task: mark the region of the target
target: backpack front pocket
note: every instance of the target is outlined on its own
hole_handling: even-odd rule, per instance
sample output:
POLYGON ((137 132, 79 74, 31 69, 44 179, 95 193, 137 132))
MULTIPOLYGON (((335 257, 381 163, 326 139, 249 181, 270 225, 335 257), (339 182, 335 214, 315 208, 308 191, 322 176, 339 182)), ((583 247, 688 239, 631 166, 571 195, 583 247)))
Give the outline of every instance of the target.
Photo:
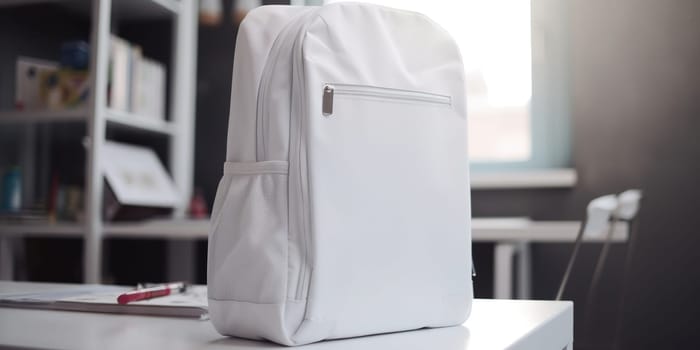
POLYGON ((209 295, 210 299, 237 301, 256 303, 280 303, 286 300, 287 258, 288 253, 287 230, 287 181, 288 163, 284 161, 265 161, 263 162, 240 163, 226 162, 224 168, 224 175, 217 191, 217 201, 214 205, 210 230, 208 282, 209 286, 209 295))
POLYGON ((459 324, 466 316, 471 294, 470 280, 468 173, 465 136, 466 126, 465 118, 453 105, 452 97, 438 93, 366 85, 324 84, 320 103, 309 118, 308 153, 308 178, 312 179, 309 189, 311 240, 314 249, 313 273, 308 290, 307 319, 331 325, 327 339, 373 333, 459 324))

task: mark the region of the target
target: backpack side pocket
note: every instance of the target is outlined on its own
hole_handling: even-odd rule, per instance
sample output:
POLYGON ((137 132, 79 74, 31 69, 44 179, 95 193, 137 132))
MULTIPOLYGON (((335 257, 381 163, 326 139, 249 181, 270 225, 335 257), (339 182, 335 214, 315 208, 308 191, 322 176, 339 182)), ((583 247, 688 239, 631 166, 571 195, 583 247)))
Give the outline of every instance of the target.
POLYGON ((286 300, 288 240, 287 182, 288 161, 265 161, 245 163, 226 162, 224 168, 224 176, 219 185, 210 228, 208 277, 209 291, 209 298, 217 300, 235 301, 264 304, 282 303, 286 300))

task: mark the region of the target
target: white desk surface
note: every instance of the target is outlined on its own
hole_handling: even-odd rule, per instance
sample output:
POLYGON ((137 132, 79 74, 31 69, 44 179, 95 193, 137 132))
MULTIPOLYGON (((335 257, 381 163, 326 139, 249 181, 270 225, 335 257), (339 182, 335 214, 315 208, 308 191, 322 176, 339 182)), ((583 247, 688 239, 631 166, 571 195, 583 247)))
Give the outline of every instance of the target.
MULTIPOLYGON (((156 317, 5 308, 0 307, 0 347, 80 349, 218 349, 235 350, 268 349, 274 348, 324 350, 415 349, 457 350, 474 349, 552 349, 559 350, 569 348, 573 341, 573 302, 563 301, 490 300, 475 299, 470 319, 463 326, 421 330, 341 340, 327 341, 296 348, 288 348, 269 343, 226 337, 217 333, 209 321, 156 317)), ((0 281, 0 293, 25 292, 58 289, 66 285, 12 282, 0 281)))

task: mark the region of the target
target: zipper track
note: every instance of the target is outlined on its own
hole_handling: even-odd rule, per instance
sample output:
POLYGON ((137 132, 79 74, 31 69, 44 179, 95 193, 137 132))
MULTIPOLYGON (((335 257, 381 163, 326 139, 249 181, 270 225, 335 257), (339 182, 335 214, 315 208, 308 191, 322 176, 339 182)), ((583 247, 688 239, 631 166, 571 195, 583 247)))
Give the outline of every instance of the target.
POLYGON ((450 96, 420 91, 398 89, 366 85, 330 83, 324 85, 323 94, 323 107, 324 115, 332 115, 334 95, 345 96, 354 96, 374 98, 378 99, 411 102, 428 103, 440 105, 451 106, 452 100, 450 96))
POLYGON ((257 161, 265 161, 266 155, 265 129, 268 117, 266 108, 268 91, 272 78, 272 68, 276 65, 280 58, 281 51, 281 47, 283 43, 282 37, 284 37, 287 29, 293 26, 296 22, 291 20, 280 32, 273 42, 268 58, 262 72, 258 90, 256 113, 256 157, 257 161))
MULTIPOLYGON (((309 259, 308 255, 309 247, 309 239, 307 230, 309 226, 308 222, 309 218, 308 203, 308 188, 301 164, 302 150, 304 138, 303 114, 306 109, 305 106, 306 96, 304 96, 305 89, 302 56, 302 43, 304 36, 299 34, 305 32, 309 22, 302 26, 297 36, 292 50, 293 60, 292 64, 293 74, 296 73, 292 78, 292 87, 302 95, 296 100, 299 101, 296 117, 298 127, 296 131, 296 146, 294 154, 297 157, 294 163, 298 175, 296 188, 299 196, 301 207, 299 232, 302 242, 301 246, 303 249, 301 256, 301 265, 295 298, 299 300, 307 297, 308 290, 307 286, 309 277, 309 259)), ((318 9, 312 12, 314 16, 319 11, 318 9)), ((296 114, 293 109, 292 118, 296 114)), ((292 170, 290 161, 290 173, 292 170)))
MULTIPOLYGON (((292 21, 282 30, 274 42, 267 62, 264 68, 258 91, 258 102, 256 114, 256 154, 258 161, 264 160, 267 155, 265 141, 266 127, 269 117, 265 107, 268 102, 269 89, 272 79, 272 68, 282 56, 282 44, 292 36, 295 41, 291 48, 293 73, 299 74, 301 77, 293 76, 291 89, 304 90, 296 86, 297 82, 301 82, 303 87, 303 75, 299 67, 301 58, 300 37, 299 33, 303 33, 308 25, 308 19, 319 10, 315 10, 300 15, 298 19, 292 21), (304 21, 299 28, 295 30, 295 26, 299 26, 300 21, 304 21), (288 32, 294 29, 294 33, 288 32)), ((290 111, 290 126, 289 172, 290 176, 295 169, 298 175, 296 183, 289 179, 289 186, 288 193, 296 191, 299 206, 291 206, 291 200, 289 200, 290 206, 289 215, 298 217, 297 226, 288 230, 295 229, 301 240, 299 257, 300 262, 296 288, 294 295, 295 300, 303 299, 307 281, 308 241, 306 229, 308 219, 306 218, 307 208, 301 167, 300 162, 301 158, 302 130, 300 113, 290 111), (295 141, 292 137, 296 137, 295 141)), ((305 110, 302 104, 299 109, 305 110)))

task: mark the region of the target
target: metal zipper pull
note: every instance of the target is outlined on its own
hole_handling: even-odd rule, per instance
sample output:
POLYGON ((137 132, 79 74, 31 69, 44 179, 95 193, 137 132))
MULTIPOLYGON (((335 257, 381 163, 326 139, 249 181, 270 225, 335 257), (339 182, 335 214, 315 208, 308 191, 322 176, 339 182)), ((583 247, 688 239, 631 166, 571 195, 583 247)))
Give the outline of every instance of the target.
POLYGON ((325 116, 330 116, 333 112, 334 87, 331 85, 325 85, 323 90, 322 109, 322 114, 325 116))

